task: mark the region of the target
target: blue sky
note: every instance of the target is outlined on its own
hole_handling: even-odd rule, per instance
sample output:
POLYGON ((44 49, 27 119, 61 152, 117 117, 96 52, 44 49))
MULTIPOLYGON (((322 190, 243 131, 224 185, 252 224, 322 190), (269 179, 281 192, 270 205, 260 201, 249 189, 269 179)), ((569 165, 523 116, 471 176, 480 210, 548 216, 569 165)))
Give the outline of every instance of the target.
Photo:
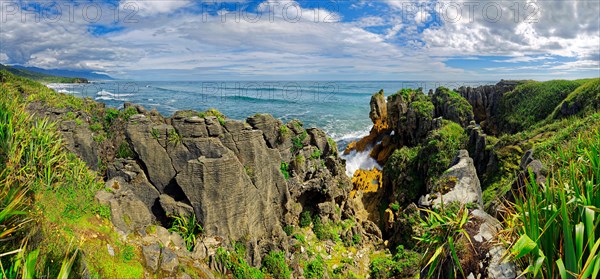
POLYGON ((537 79, 600 77, 600 2, 596 0, 576 1, 446 1, 388 0, 372 1, 288 0, 274 1, 214 0, 210 1, 172 0, 45 1, 3 1, 0 5, 0 63, 51 68, 91 70, 108 74, 117 78, 141 80, 456 80, 498 80, 502 78, 537 79))

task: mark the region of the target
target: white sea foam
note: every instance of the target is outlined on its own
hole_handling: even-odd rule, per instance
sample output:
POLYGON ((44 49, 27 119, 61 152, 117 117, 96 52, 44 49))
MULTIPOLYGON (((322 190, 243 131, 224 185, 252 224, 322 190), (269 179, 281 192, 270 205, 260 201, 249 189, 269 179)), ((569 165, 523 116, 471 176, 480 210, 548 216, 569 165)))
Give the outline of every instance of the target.
POLYGON ((133 94, 120 94, 118 93, 116 94, 106 90, 102 90, 98 92, 97 93, 98 96, 113 97, 119 98, 124 97, 133 96, 133 94))
POLYGON ((362 152, 353 151, 346 155, 342 155, 341 157, 346 160, 346 176, 352 177, 357 170, 372 170, 374 167, 380 170, 383 168, 377 163, 378 162, 369 155, 373 147, 371 147, 362 152))

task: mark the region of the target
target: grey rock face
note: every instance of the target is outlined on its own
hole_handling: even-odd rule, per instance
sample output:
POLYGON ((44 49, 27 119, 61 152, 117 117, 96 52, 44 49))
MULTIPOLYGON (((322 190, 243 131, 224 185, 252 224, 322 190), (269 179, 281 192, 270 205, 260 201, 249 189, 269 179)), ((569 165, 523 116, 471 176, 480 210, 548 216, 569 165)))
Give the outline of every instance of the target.
POLYGON ((131 191, 125 191, 116 196, 109 202, 111 209, 112 222, 118 229, 126 233, 141 230, 152 223, 155 219, 154 215, 152 215, 144 203, 137 198, 131 191))
POLYGON ((179 265, 179 261, 177 256, 176 253, 169 248, 166 247, 162 249, 160 268, 160 269, 164 271, 169 273, 173 273, 179 265))
POLYGON ((441 203, 448 204, 454 202, 461 204, 467 204, 472 203, 477 204, 481 208, 483 207, 482 192, 476 170, 474 166, 473 161, 469 156, 467 150, 460 150, 456 159, 456 163, 441 176, 436 186, 437 189, 427 189, 434 192, 420 198, 419 202, 421 206, 432 206, 436 207, 441 205, 441 203))
POLYGON ((383 118, 387 118, 387 108, 386 99, 385 99, 383 90, 382 90, 372 96, 370 103, 370 112, 369 116, 373 123, 374 123, 379 119, 383 118))
POLYGON ((172 181, 176 174, 175 170, 169 159, 168 153, 154 137, 152 134, 152 122, 145 116, 135 120, 140 124, 132 125, 127 125, 126 132, 127 139, 132 145, 136 153, 144 164, 144 168, 147 169, 148 178, 157 189, 162 192, 167 185, 172 181))
POLYGON ((146 267, 147 267, 153 271, 155 272, 159 269, 160 253, 161 249, 158 243, 153 243, 155 244, 145 245, 142 247, 142 251, 145 261, 146 267))
POLYGON ((487 85, 474 88, 470 87, 462 87, 456 90, 472 105, 474 116, 474 120, 481 125, 486 132, 494 134, 498 130, 493 120, 499 116, 499 110, 502 98, 506 93, 513 90, 521 81, 507 81, 503 80, 495 85, 487 85))

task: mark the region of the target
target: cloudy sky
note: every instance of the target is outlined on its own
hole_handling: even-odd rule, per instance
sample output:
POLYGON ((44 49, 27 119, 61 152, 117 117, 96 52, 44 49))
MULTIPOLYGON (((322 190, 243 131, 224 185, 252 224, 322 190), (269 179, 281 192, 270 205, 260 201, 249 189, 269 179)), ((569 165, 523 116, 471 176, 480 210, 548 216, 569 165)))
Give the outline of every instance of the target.
POLYGON ((559 78, 600 77, 600 0, 571 1, 493 1, 463 0, 449 1, 391 0, 369 1, 357 0, 335 1, 324 0, 296 1, 207 0, 203 1, 179 0, 152 0, 58 1, 45 0, 41 1, 0 1, 0 63, 50 68, 91 70, 108 74, 117 78, 143 80, 497 80, 501 78, 525 78, 542 80, 559 78))

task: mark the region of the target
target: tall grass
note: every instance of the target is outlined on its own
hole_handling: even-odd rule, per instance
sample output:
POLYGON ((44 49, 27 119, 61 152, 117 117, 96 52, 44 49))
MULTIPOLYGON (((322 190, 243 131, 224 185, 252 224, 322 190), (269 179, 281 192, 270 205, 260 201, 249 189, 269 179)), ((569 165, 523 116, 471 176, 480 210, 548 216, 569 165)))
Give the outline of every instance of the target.
MULTIPOLYGON (((42 253, 38 249, 31 251, 26 244, 29 237, 30 225, 40 217, 32 207, 35 194, 44 191, 57 191, 77 187, 90 187, 90 193, 96 192, 93 185, 97 185, 96 175, 90 172, 82 161, 73 158, 64 148, 64 144, 54 124, 46 119, 36 119, 26 111, 26 95, 33 96, 38 93, 34 84, 0 72, 1 81, 0 88, 0 254, 0 278, 12 278, 16 277, 33 278, 37 259, 42 253)), ((58 274, 67 276, 75 257, 66 257, 58 274)))
POLYGON ((564 145, 557 148, 555 152, 548 152, 549 160, 552 168, 545 185, 538 185, 532 174, 525 188, 525 192, 520 194, 516 202, 514 216, 516 223, 515 230, 519 237, 511 249, 513 257, 521 264, 524 276, 531 278, 597 278, 600 270, 600 257, 598 252, 600 244, 600 230, 598 225, 600 221, 596 216, 600 210, 600 132, 591 130, 582 132, 564 145))

